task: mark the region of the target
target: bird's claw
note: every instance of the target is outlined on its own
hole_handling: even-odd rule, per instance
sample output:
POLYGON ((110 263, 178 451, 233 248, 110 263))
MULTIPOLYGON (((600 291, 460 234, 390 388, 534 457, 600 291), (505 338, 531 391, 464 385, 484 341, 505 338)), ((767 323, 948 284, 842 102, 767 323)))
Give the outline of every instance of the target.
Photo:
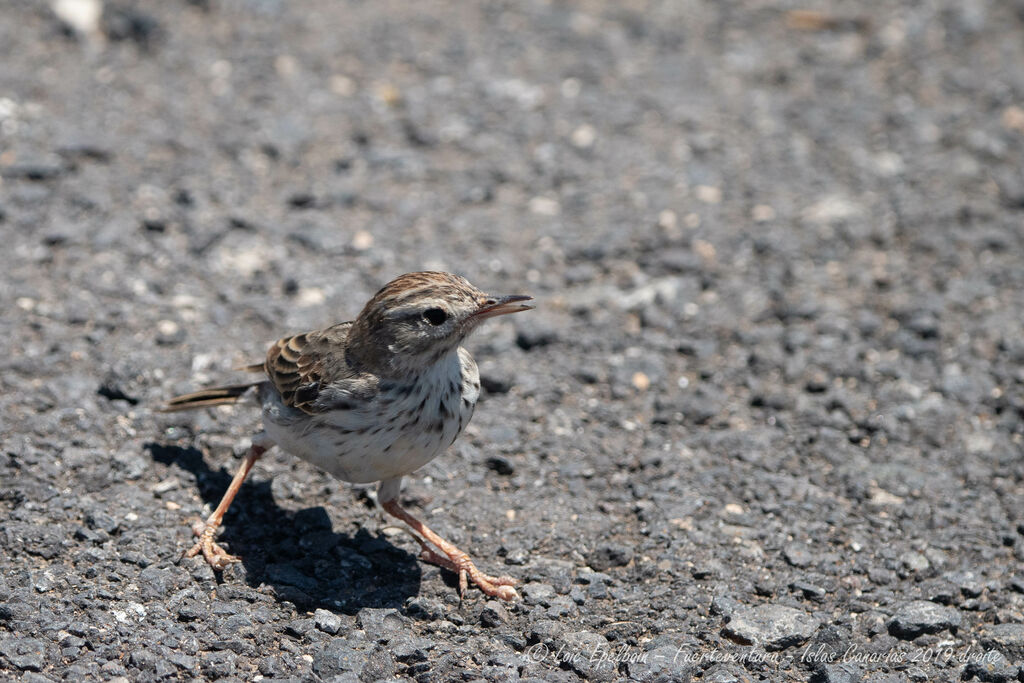
POLYGON ((223 571, 229 564, 240 561, 239 557, 228 553, 218 544, 213 539, 217 527, 208 525, 198 521, 192 528, 193 532, 199 539, 192 547, 184 553, 183 557, 190 558, 201 554, 209 565, 216 571, 223 571))
POLYGON ((459 595, 463 598, 471 580, 485 595, 507 601, 517 600, 519 596, 514 587, 518 583, 514 578, 507 576, 491 576, 480 571, 465 552, 453 557, 443 555, 430 548, 422 539, 418 539, 421 547, 420 559, 424 561, 447 569, 456 573, 459 578, 459 595))

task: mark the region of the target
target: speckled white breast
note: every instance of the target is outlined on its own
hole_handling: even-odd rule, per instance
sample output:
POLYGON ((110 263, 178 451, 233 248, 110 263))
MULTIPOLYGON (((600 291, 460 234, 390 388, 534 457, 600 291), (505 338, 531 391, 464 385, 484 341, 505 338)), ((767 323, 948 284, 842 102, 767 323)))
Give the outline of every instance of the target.
POLYGON ((475 362, 467 351, 460 346, 408 383, 382 382, 382 388, 373 401, 364 406, 312 416, 285 406, 276 391, 262 391, 264 431, 280 448, 321 468, 342 480, 357 483, 368 483, 410 474, 430 461, 449 447, 471 418, 479 393, 479 374, 475 362))

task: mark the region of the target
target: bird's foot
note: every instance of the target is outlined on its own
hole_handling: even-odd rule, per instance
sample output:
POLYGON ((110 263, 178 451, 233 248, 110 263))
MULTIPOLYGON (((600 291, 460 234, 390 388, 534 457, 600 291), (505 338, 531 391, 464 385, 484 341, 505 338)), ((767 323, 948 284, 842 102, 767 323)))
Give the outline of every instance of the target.
POLYGON ((429 547, 425 541, 416 537, 421 546, 420 560, 448 569, 459 576, 459 594, 463 598, 470 580, 486 595, 508 601, 520 598, 514 587, 518 583, 514 578, 507 576, 492 576, 480 571, 467 554, 455 548, 448 554, 441 554, 429 547))
POLYGON ((220 571, 226 568, 228 564, 241 561, 239 557, 229 554, 217 543, 213 539, 218 526, 198 521, 192 527, 193 532, 199 539, 189 550, 184 553, 183 557, 191 558, 201 553, 204 558, 213 569, 220 571))

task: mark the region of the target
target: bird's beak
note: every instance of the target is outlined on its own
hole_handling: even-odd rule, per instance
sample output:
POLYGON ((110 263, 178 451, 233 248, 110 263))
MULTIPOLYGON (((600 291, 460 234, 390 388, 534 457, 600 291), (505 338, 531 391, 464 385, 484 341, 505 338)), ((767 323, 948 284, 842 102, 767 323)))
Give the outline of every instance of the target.
POLYGON ((529 310, 533 308, 533 306, 524 302, 532 300, 532 296, 522 295, 510 295, 498 297, 489 297, 483 301, 477 311, 472 314, 471 318, 477 320, 529 310))

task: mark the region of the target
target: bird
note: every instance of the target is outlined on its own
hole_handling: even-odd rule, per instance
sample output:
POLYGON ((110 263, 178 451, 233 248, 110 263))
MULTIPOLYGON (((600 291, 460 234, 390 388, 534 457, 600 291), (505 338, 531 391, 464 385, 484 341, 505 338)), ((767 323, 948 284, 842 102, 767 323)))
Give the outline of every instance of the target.
POLYGON ((533 309, 531 295, 488 296, 461 276, 445 272, 429 271, 403 274, 387 283, 368 301, 354 320, 283 338, 270 346, 265 360, 239 369, 266 375, 261 380, 206 389, 169 399, 161 410, 169 412, 236 403, 253 393, 262 409, 262 429, 253 435, 252 444, 215 511, 192 529, 198 540, 183 556, 201 556, 217 571, 238 560, 213 540, 230 505, 256 461, 274 445, 346 482, 378 483, 377 499, 384 511, 407 524, 421 546, 420 559, 457 573, 461 597, 471 582, 486 595, 508 601, 518 598, 514 578, 484 574, 468 555, 404 509, 399 502, 402 478, 427 464, 448 448, 471 420, 480 392, 479 370, 472 356, 461 344, 486 319, 533 309))

